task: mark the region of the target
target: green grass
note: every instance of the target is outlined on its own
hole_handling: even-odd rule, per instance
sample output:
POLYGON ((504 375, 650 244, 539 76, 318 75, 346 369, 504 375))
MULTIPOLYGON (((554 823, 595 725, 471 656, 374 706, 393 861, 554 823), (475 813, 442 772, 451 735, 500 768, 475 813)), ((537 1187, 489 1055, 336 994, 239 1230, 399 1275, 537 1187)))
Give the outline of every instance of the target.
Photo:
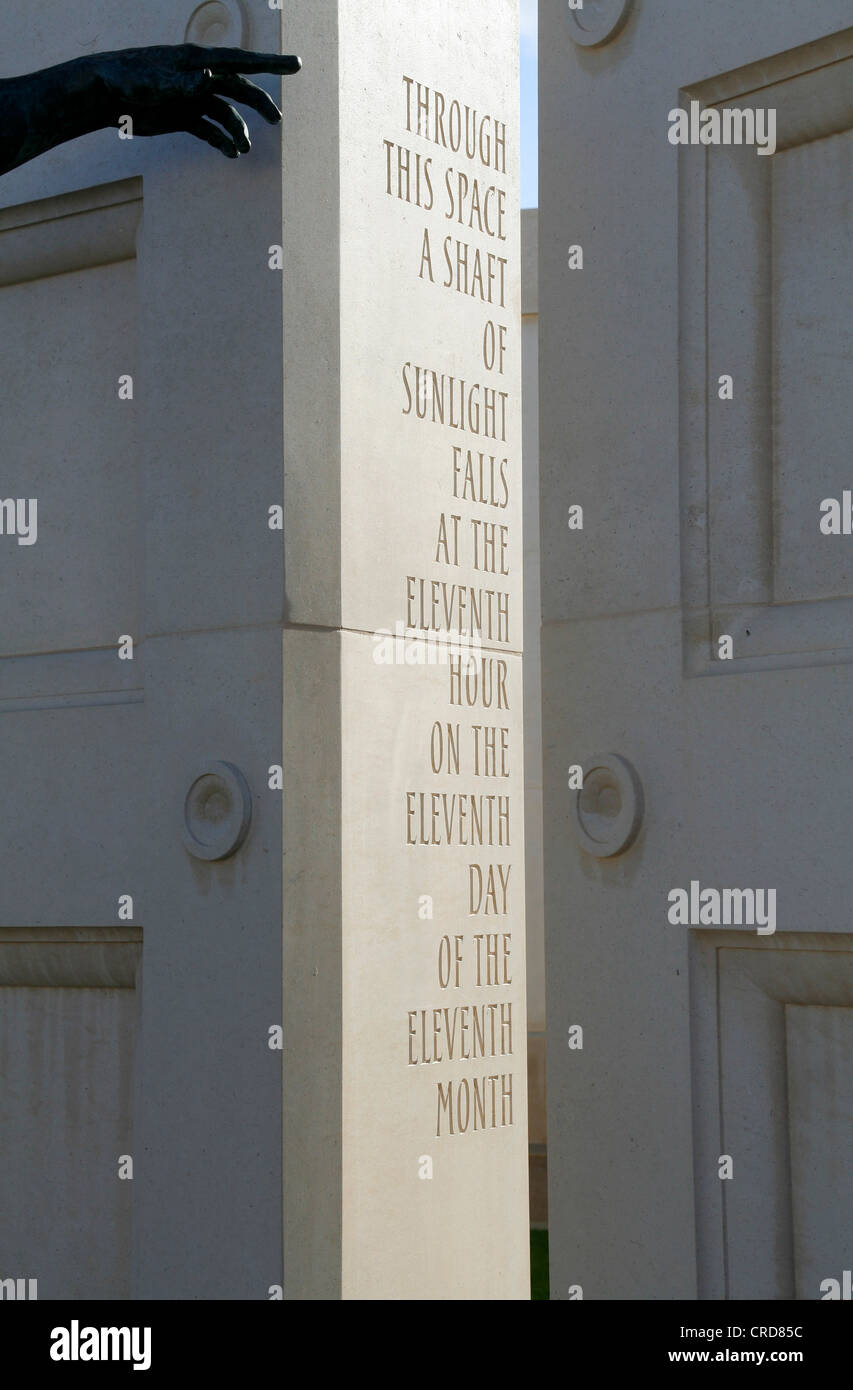
POLYGON ((548 1230, 531 1230, 530 1235, 531 1267, 531 1300, 550 1300, 549 1275, 548 1230))

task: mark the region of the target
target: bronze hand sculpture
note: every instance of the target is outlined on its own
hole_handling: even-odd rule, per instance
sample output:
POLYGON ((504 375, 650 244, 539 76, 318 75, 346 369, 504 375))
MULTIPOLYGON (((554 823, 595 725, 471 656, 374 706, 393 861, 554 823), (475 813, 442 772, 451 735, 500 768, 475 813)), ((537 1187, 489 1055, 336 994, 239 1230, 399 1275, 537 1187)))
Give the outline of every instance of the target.
POLYGON ((85 56, 35 73, 0 81, 0 175, 60 144, 105 127, 118 127, 122 117, 131 117, 134 137, 186 132, 208 143, 231 159, 251 148, 247 126, 231 100, 251 107, 272 124, 281 120, 281 111, 268 94, 241 73, 292 75, 302 68, 299 57, 184 44, 176 46, 143 47, 85 56))

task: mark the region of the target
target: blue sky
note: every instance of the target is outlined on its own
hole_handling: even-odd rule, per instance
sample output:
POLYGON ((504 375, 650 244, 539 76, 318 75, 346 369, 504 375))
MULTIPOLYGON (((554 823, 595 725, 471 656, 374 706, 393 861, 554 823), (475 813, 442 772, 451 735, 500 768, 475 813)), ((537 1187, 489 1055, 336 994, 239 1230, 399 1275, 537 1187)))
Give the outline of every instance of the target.
POLYGON ((538 207, 538 112, 537 89, 537 52, 538 0, 521 0, 521 123, 522 133, 521 168, 522 208, 538 207))

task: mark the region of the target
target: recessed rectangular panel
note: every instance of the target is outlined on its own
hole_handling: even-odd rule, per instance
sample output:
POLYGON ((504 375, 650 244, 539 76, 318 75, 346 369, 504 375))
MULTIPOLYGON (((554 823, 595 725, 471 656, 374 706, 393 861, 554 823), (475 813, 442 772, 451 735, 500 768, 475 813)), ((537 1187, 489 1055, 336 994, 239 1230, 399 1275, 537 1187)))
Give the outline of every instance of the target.
POLYGON ((730 1299, 786 1299, 793 1296, 786 1116, 785 1074, 780 1059, 784 1052, 784 1008, 751 980, 745 970, 752 953, 748 950, 719 951, 719 1082, 721 1101, 720 1148, 703 1175, 706 1182, 721 1182, 725 1214, 726 1297, 730 1299), (733 1169, 730 1179, 719 1179, 719 1154, 731 1158, 733 1169))
POLYGON ((136 1006, 135 989, 43 987, 5 985, 0 988, 0 1140, 3 1149, 0 1176, 0 1278, 37 1279, 38 1299, 125 1299, 130 1297, 131 1180, 119 1178, 119 1158, 132 1153, 131 1086, 136 1006))
POLYGON ((853 660, 853 536, 821 534, 821 503, 832 498, 850 528, 844 493, 853 491, 848 447, 853 423, 853 334, 847 310, 853 265, 853 221, 850 193, 853 176, 853 29, 686 88, 679 97, 706 104, 775 113, 776 133, 772 154, 749 146, 699 146, 682 150, 679 165, 682 588, 686 669, 692 674, 726 674, 788 666, 831 664, 853 660), (720 660, 716 637, 725 632, 735 640, 731 660, 720 660), (721 396, 721 379, 732 377, 731 397, 721 396))
POLYGON ((794 1246, 797 1299, 821 1299, 821 1283, 829 1277, 841 1282, 844 1270, 853 1268, 853 1009, 810 1005, 788 1005, 786 1009, 787 1054, 794 1246))
POLYGON ((702 1297, 736 1299, 821 1299, 821 1282, 851 1268, 853 1217, 853 940, 849 935, 785 933, 758 940, 741 931, 695 932, 692 977, 697 1209, 702 1297), (733 1161, 729 1178, 718 1178, 721 1155, 733 1161))
POLYGON ((3 595, 2 656, 117 645, 119 635, 137 633, 138 512, 133 400, 119 400, 119 377, 134 373, 136 261, 128 260, 0 287, 0 315, 5 328, 0 340, 0 400, 6 444, 0 478, 0 585, 3 595), (20 524, 4 513, 3 500, 22 501, 20 524), (37 502, 34 529, 31 498, 37 502))
POLYGON ((853 320, 850 313, 850 293, 853 281, 853 129, 778 153, 772 161, 773 195, 773 318, 775 423, 774 436, 775 598, 786 602, 853 594, 853 535, 822 535, 820 504, 826 498, 842 501, 843 491, 853 489, 853 320))

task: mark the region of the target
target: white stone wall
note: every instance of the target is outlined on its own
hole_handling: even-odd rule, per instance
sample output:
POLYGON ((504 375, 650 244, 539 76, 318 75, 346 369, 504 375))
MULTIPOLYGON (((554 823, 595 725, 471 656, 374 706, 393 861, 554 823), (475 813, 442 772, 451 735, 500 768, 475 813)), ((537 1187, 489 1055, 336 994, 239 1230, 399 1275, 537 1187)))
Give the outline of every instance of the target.
POLYGON ((548 1016, 548 1125, 552 1298, 622 1299, 821 1298, 821 1283, 848 1268, 853 1192, 847 1087, 841 1064, 850 1015, 849 861, 851 648, 849 539, 820 533, 821 501, 849 489, 850 387, 850 99, 853 50, 850 7, 841 0, 618 4, 573 16, 561 0, 540 5, 540 282, 544 809, 548 1016), (668 115, 693 103, 778 113, 778 144, 770 157, 747 145, 672 145, 668 115), (669 918, 670 893, 691 887, 775 892, 775 933, 705 915, 688 924, 669 918), (617 853, 635 818, 632 776, 608 754, 629 760, 643 788, 639 834, 617 853), (569 768, 588 765, 583 796, 569 786, 569 768), (624 10, 627 22, 608 40, 606 14, 624 10), (569 529, 570 507, 584 507, 584 530, 569 529), (570 267, 571 246, 583 246, 583 269, 570 267), (583 1027, 583 1050, 568 1045, 574 1027, 583 1027))

